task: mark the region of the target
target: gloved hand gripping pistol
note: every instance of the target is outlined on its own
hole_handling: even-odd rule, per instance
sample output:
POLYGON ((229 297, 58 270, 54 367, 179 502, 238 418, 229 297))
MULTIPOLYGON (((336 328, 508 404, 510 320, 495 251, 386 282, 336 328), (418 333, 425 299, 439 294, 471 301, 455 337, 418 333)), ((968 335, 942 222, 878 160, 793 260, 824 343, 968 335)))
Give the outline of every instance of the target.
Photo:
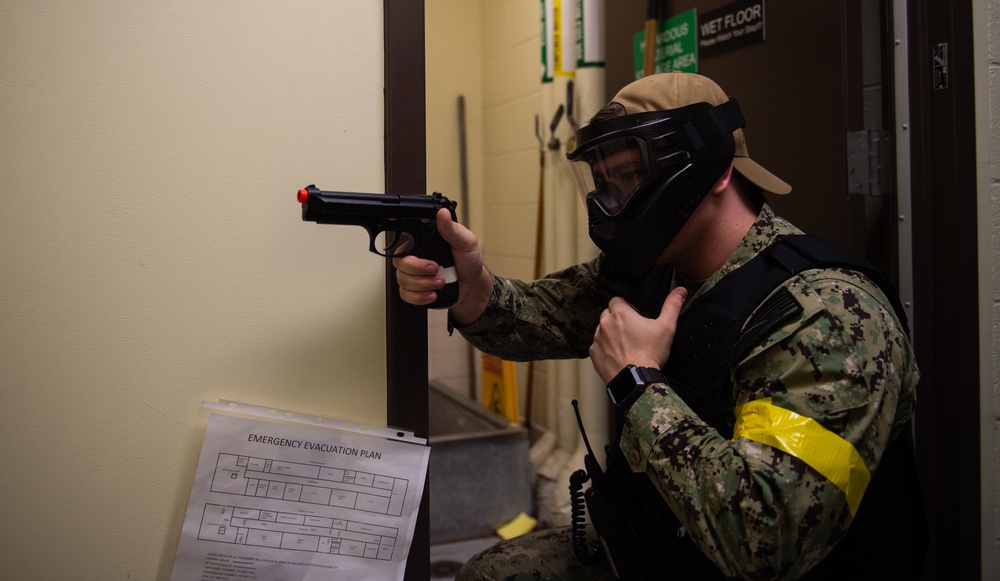
POLYGON ((437 292, 437 299, 427 307, 442 308, 453 305, 458 299, 458 282, 450 246, 440 235, 436 226, 436 215, 441 207, 449 210, 453 221, 457 220, 455 209, 457 204, 439 193, 431 195, 403 195, 354 193, 322 191, 312 185, 298 191, 298 200, 302 207, 302 220, 325 224, 360 225, 368 231, 370 238, 370 252, 391 258, 398 258, 409 255, 432 259, 440 265, 447 284, 437 292))

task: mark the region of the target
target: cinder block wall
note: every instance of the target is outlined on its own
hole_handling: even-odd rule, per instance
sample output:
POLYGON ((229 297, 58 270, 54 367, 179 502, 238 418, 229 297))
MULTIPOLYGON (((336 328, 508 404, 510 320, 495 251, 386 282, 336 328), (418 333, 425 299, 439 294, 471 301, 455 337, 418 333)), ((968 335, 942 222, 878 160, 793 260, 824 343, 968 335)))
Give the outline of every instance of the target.
MULTIPOLYGON (((427 84, 427 188, 431 191, 440 191, 451 199, 459 201, 458 218, 477 232, 481 231, 483 190, 482 185, 482 128, 483 76, 481 0, 426 0, 425 7, 427 84), (459 96, 464 100, 464 120, 467 167, 467 195, 463 196, 462 185, 459 108, 459 96)), ((429 375, 430 381, 467 395, 473 382, 470 364, 469 347, 457 332, 451 337, 446 332, 447 312, 442 310, 429 311, 428 327, 429 375)))
POLYGON ((533 271, 539 176, 538 146, 534 132, 534 117, 541 112, 540 8, 537 0, 502 0, 484 3, 482 14, 483 41, 484 197, 485 219, 481 233, 491 268, 505 275, 530 279, 533 271))
MULTIPOLYGON (((428 52, 428 188, 439 188, 438 184, 455 184, 448 195, 458 196, 459 165, 455 100, 459 94, 465 95, 470 187, 471 228, 479 236, 490 269, 502 275, 524 278, 532 277, 539 176, 538 146, 534 134, 534 116, 541 112, 540 51, 540 8, 537 0, 427 0, 428 52)), ((446 336, 446 313, 434 311, 429 319, 430 378, 462 392, 470 382, 464 339, 446 336)), ((526 380, 522 369, 519 384, 526 380)))

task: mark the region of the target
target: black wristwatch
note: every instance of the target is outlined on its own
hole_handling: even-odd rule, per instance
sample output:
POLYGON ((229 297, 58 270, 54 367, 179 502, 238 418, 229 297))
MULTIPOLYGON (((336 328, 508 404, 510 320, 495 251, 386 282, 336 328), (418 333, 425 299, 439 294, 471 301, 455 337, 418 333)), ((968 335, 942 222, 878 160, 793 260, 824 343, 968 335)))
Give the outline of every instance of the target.
POLYGON ((654 368, 640 367, 630 364, 621 370, 609 383, 607 389, 612 404, 618 413, 624 414, 641 394, 649 384, 666 382, 666 378, 660 370, 654 368))

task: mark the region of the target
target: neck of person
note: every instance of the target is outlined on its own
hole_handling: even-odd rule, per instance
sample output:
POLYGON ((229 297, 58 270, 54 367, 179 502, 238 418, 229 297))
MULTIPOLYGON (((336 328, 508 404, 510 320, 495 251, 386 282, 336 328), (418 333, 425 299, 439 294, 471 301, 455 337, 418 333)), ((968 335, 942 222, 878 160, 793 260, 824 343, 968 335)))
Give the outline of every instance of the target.
POLYGON ((741 179, 724 179, 707 195, 669 246, 659 262, 670 262, 684 279, 695 281, 705 280, 722 267, 756 221, 760 208, 759 197, 751 194, 742 183, 741 179))

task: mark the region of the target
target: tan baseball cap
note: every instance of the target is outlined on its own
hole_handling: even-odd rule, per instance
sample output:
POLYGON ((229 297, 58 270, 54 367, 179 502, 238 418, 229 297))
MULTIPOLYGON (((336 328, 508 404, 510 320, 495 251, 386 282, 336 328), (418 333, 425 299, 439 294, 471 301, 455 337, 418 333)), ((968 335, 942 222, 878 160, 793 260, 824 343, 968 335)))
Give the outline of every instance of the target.
MULTIPOLYGON (((624 106, 627 114, 674 109, 701 102, 706 102, 714 106, 721 105, 730 99, 716 83, 706 77, 690 73, 673 72, 650 75, 631 83, 620 90, 612 100, 624 106)), ((739 128, 733 132, 736 148, 733 164, 735 169, 748 180, 767 192, 783 195, 791 192, 791 186, 752 160, 748 154, 743 129, 739 128)))

